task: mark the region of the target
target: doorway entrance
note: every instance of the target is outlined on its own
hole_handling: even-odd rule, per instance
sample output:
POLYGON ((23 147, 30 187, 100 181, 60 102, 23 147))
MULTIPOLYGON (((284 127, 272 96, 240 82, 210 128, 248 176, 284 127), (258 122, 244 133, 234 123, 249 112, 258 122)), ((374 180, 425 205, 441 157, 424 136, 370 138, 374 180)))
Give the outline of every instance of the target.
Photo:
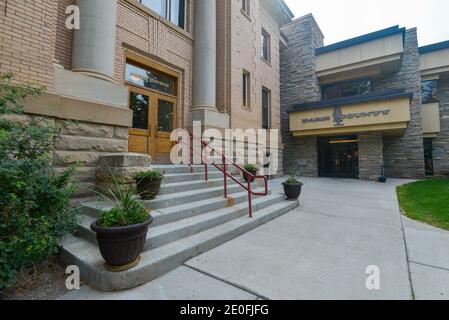
POLYGON ((359 170, 358 163, 358 142, 356 136, 350 136, 348 137, 334 137, 318 138, 318 145, 319 169, 319 177, 325 177, 352 178, 358 179, 359 170))
POLYGON ((177 97, 175 96, 176 88, 176 79, 167 75, 148 69, 144 69, 135 65, 127 64, 126 76, 129 87, 129 106, 133 113, 133 121, 132 128, 129 129, 129 143, 128 150, 132 152, 148 154, 152 157, 152 161, 156 163, 170 163, 170 152, 173 144, 170 140, 170 136, 176 125, 176 121, 177 97))

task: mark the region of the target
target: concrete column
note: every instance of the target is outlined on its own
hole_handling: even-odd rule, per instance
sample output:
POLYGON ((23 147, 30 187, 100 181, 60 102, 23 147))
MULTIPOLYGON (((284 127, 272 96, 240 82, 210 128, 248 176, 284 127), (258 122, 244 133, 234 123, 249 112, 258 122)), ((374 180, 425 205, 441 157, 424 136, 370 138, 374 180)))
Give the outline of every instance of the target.
POLYGON ((220 128, 225 129, 230 127, 230 118, 228 114, 218 112, 216 108, 216 17, 216 0, 194 0, 194 13, 195 17, 194 22, 194 57, 193 100, 192 121, 202 121, 203 128, 220 128))
POLYGON ((74 35, 72 62, 72 71, 79 72, 95 77, 107 80, 112 81, 114 73, 115 48, 117 9, 117 0, 77 0, 77 4, 80 10, 80 30, 75 30, 74 35))
POLYGON ((193 107, 196 108, 216 110, 216 21, 216 0, 195 0, 194 5, 194 76, 194 84, 193 107))

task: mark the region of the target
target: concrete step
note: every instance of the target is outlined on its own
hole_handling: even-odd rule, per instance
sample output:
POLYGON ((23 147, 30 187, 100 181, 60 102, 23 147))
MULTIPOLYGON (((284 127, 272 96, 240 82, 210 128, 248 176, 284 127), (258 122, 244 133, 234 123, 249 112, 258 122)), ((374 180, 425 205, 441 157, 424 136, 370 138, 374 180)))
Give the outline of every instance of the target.
MULTIPOLYGON (((166 224, 157 226, 151 225, 145 246, 145 250, 153 249, 192 235, 239 217, 244 216, 248 214, 248 204, 244 201, 243 203, 229 207, 194 216, 182 219, 166 224)), ((90 228, 91 223, 96 219, 88 216, 83 216, 79 225, 78 234, 91 242, 96 244, 96 235, 90 228)), ((271 196, 260 197, 253 200, 252 206, 254 211, 260 210, 277 202, 282 201, 283 195, 269 195, 271 196)))
POLYGON ((298 206, 298 201, 288 201, 284 200, 254 212, 254 217, 250 219, 246 215, 235 219, 198 233, 145 252, 141 256, 141 261, 137 267, 121 273, 110 273, 103 268, 104 262, 96 245, 86 240, 70 236, 63 240, 61 257, 67 264, 76 265, 80 268, 82 278, 86 284, 93 288, 104 291, 117 291, 130 289, 146 283, 176 268, 186 261, 194 257, 243 234, 282 215, 298 206))
MULTIPOLYGON (((166 174, 173 174, 194 173, 202 173, 206 170, 204 165, 190 165, 192 166, 184 165, 162 165, 156 164, 151 166, 151 169, 160 171, 161 173, 166 174)), ((210 165, 208 167, 208 171, 211 172, 215 172, 220 171, 214 167, 210 165)))
MULTIPOLYGON (((157 196, 154 200, 144 201, 145 206, 150 209, 154 210, 166 208, 183 204, 190 203, 207 199, 218 197, 224 195, 224 189, 222 185, 217 187, 212 187, 189 191, 180 192, 161 195, 157 196)), ((236 184, 232 184, 228 186, 228 194, 232 195, 232 194, 240 192, 244 189, 240 185, 236 184)), ((257 187, 256 183, 253 183, 252 188, 256 189, 257 187)))
MULTIPOLYGON (((165 174, 164 180, 162 181, 162 185, 174 183, 179 182, 191 181, 202 180, 204 181, 205 177, 204 171, 199 173, 185 173, 169 174, 165 174)), ((216 179, 222 177, 223 177, 223 173, 222 173, 218 171, 213 171, 208 174, 209 179, 216 179)))
MULTIPOLYGON (((207 181, 203 180, 193 181, 189 181, 170 183, 163 185, 158 195, 160 196, 167 194, 183 192, 196 190, 216 187, 224 185, 224 178, 223 176, 219 178, 209 179, 207 181)), ((228 185, 236 184, 233 180, 228 178, 227 181, 228 185)))

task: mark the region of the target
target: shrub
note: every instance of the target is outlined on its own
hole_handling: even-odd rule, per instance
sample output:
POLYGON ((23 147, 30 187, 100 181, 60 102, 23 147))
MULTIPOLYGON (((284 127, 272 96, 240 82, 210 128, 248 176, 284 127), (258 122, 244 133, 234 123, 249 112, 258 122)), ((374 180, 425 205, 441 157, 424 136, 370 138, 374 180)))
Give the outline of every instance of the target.
POLYGON ((103 227, 118 227, 129 226, 142 223, 149 219, 150 214, 145 207, 142 201, 139 200, 135 192, 132 188, 124 188, 118 181, 113 172, 109 169, 109 174, 113 181, 116 192, 111 189, 100 191, 93 191, 102 197, 105 201, 111 204, 113 208, 108 211, 102 212, 100 222, 99 220, 99 225, 103 227))
POLYGON ((144 180, 153 181, 161 179, 163 179, 163 174, 158 171, 154 170, 147 170, 149 171, 144 171, 138 172, 135 176, 136 179, 139 180, 144 180))
POLYGON ((12 85, 12 75, 0 75, 0 292, 9 286, 13 284, 17 270, 34 263, 38 263, 56 254, 61 238, 76 227, 76 211, 70 207, 70 200, 75 191, 75 187, 70 181, 75 168, 70 169, 60 174, 56 174, 52 169, 49 154, 54 137, 58 133, 58 129, 50 125, 46 118, 30 119, 23 115, 24 111, 21 104, 24 98, 30 95, 35 96, 43 92, 45 88, 27 85, 17 86, 12 85))
POLYGON ((252 164, 248 164, 244 166, 244 169, 254 175, 257 174, 258 170, 258 167, 252 164))

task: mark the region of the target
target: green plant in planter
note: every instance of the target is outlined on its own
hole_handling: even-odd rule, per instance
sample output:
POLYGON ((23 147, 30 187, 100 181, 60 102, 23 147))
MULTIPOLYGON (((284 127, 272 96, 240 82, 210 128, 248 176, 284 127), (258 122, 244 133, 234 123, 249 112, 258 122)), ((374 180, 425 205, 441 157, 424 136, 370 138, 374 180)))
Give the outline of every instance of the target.
POLYGON ((104 190, 107 192, 94 190, 96 194, 102 197, 104 200, 112 205, 112 209, 108 211, 102 212, 100 221, 98 221, 98 225, 105 227, 120 227, 134 225, 142 223, 149 219, 150 215, 141 200, 137 196, 136 192, 131 188, 124 188, 118 181, 114 174, 110 170, 109 172, 113 181, 116 192, 110 189, 104 190))
POLYGON ((120 272, 135 267, 139 262, 139 257, 144 248, 149 226, 152 223, 153 219, 141 200, 137 196, 135 192, 132 188, 124 188, 118 181, 112 172, 108 170, 114 183, 114 188, 116 191, 109 189, 105 192, 96 191, 103 199, 112 205, 112 209, 102 213, 100 218, 92 223, 91 228, 96 233, 100 251, 103 257, 106 262, 105 266, 107 270, 114 272, 120 272))
POLYGON ((286 181, 283 183, 284 191, 285 194, 287 199, 295 200, 298 199, 301 193, 302 189, 303 183, 297 179, 298 171, 296 168, 291 170, 286 181))
MULTIPOLYGON (((244 166, 244 169, 248 172, 252 174, 253 176, 257 175, 258 169, 259 168, 255 165, 251 164, 248 164, 244 166)), ((243 173, 243 177, 246 182, 248 182, 247 179, 247 174, 245 173, 243 173)), ((256 179, 252 178, 251 177, 251 182, 252 182, 256 179)))
POLYGON ((154 170, 145 171, 139 172, 135 175, 136 184, 138 193, 143 200, 149 200, 154 199, 160 190, 162 179, 164 178, 163 174, 158 171, 154 170))

